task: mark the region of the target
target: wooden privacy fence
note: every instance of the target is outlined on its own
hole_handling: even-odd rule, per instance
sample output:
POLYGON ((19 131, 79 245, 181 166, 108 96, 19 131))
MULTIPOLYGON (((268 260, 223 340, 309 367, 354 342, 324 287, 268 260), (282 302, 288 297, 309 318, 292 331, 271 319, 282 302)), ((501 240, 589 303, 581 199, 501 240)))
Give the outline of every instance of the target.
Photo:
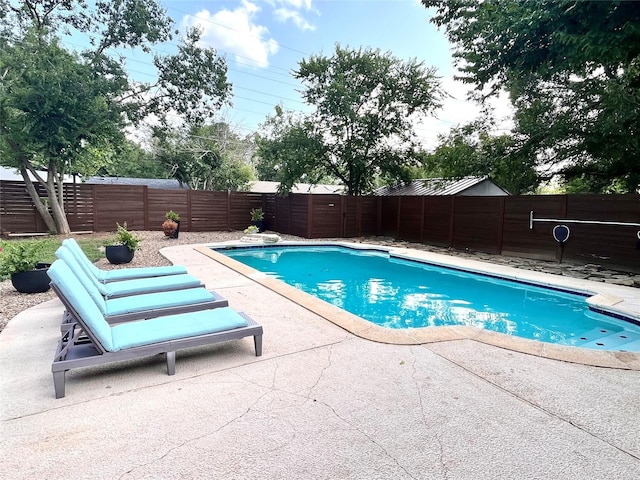
MULTIPOLYGON (((250 211, 254 208, 264 208, 266 228, 276 232, 310 238, 346 238, 381 235, 403 240, 440 246, 543 259, 559 259, 560 247, 552 235, 553 226, 564 222, 572 231, 564 249, 564 259, 587 263, 591 262, 609 265, 640 272, 640 195, 559 195, 491 197, 439 196, 412 197, 408 196, 389 197, 293 194, 286 197, 269 194, 180 190, 158 190, 140 186, 129 186, 70 184, 65 187, 64 199, 71 230, 114 231, 116 222, 126 222, 132 230, 160 230, 166 212, 171 209, 181 214, 181 231, 244 230, 250 223, 250 211), (536 219, 558 219, 558 222, 529 222, 532 210, 536 219)), ((46 228, 36 212, 22 182, 0 181, 0 227, 3 232, 45 232, 46 228)))
MULTIPOLYGON (((166 213, 171 209, 180 215, 181 231, 242 230, 250 224, 250 211, 254 208, 265 208, 263 195, 248 193, 150 189, 145 186, 66 184, 64 191, 64 205, 71 231, 114 231, 117 223, 126 222, 130 230, 160 230, 166 213)), ((46 226, 36 211, 23 183, 2 181, 0 185, 0 227, 3 232, 46 232, 46 226)))

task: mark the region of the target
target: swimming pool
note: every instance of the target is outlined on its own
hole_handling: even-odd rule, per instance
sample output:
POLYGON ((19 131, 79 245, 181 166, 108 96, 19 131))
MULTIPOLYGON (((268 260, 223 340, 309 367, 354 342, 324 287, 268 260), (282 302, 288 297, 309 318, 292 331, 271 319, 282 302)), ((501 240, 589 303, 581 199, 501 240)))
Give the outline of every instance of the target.
POLYGON ((378 325, 393 329, 405 329, 448 325, 477 327, 510 335, 552 343, 599 350, 640 351, 640 327, 627 321, 591 309, 586 301, 586 295, 547 288, 395 257, 385 251, 372 249, 361 250, 339 246, 274 246, 215 248, 216 251, 335 305, 378 325))

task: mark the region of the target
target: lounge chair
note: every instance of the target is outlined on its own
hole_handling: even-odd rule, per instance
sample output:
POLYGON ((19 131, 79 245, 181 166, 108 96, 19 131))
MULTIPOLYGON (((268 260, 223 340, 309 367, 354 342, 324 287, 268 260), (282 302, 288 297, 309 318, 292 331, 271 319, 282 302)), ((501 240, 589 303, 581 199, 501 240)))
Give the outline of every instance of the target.
POLYGON ((63 241, 62 245, 66 247, 71 251, 87 274, 92 275, 101 283, 107 283, 117 281, 173 275, 182 274, 188 273, 185 267, 176 265, 155 267, 139 267, 111 270, 102 270, 98 268, 87 258, 79 244, 72 237, 63 241))
POLYGON ((106 283, 101 283, 92 274, 87 274, 76 257, 66 246, 62 245, 57 249, 55 253, 58 258, 64 260, 65 262, 79 278, 85 277, 89 281, 93 283, 100 293, 105 299, 114 298, 145 293, 167 291, 198 287, 204 287, 200 280, 189 274, 181 274, 117 281, 106 283))
MULTIPOLYGON (((224 307, 228 307, 228 301, 216 292, 201 287, 178 290, 170 293, 164 292, 149 293, 109 299, 105 300, 92 283, 79 277, 82 287, 86 290, 109 324, 153 318, 158 316, 191 312, 201 310, 224 307)), ((59 284, 62 280, 56 277, 56 269, 46 271, 51 279, 51 286, 67 309, 67 314, 63 316, 62 332, 66 331, 69 325, 75 321, 74 317, 69 311, 69 304, 59 284)), ((65 261, 58 258, 54 264, 65 261)))
POLYGON ((56 398, 65 397, 65 372, 70 369, 119 361, 165 353, 168 375, 175 374, 175 350, 211 344, 253 336, 256 356, 261 356, 263 328, 248 316, 225 307, 183 314, 163 316, 143 321, 121 323, 111 327, 78 279, 64 262, 56 261, 49 270, 56 279, 56 283, 67 302, 67 308, 74 321, 59 341, 52 365, 52 371, 56 398))
MULTIPOLYGON (((77 268, 73 269, 63 258, 59 258, 54 264, 62 262, 66 264, 79 281, 104 316, 106 321, 111 324, 129 321, 147 319, 163 315, 183 313, 201 310, 228 306, 228 301, 216 292, 207 290, 203 287, 197 287, 177 290, 169 292, 165 291, 159 292, 145 293, 114 298, 105 298, 92 279, 81 269, 77 268)), ((59 284, 62 280, 56 275, 56 269, 46 271, 51 280, 51 286, 63 303, 68 306, 59 284)), ((73 315, 67 310, 61 326, 61 331, 65 332, 74 321, 73 315)), ((69 255, 60 255, 67 258, 69 255)))
MULTIPOLYGON (((183 313, 194 311, 228 306, 228 301, 216 292, 200 287, 178 290, 170 292, 162 292, 146 293, 115 298, 105 299, 95 285, 83 271, 76 272, 66 264, 65 260, 60 258, 46 271, 50 278, 52 287, 69 312, 69 304, 63 292, 61 283, 65 281, 65 277, 60 275, 56 265, 63 262, 77 279, 99 309, 107 322, 113 324, 128 321, 146 319, 163 315, 183 313)), ((68 324, 74 321, 73 315, 69 313, 63 317, 63 324, 62 331, 66 330, 68 324)))

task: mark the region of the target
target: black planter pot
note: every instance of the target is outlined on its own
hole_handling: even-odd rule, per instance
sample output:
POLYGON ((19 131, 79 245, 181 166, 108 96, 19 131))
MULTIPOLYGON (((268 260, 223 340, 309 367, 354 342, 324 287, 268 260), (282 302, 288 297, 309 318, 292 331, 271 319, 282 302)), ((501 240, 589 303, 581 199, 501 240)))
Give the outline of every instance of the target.
POLYGON ((113 264, 123 264, 131 262, 134 256, 135 251, 130 249, 124 245, 114 245, 106 247, 106 257, 109 262, 113 264))
POLYGON ((170 237, 171 238, 178 238, 179 234, 180 226, 180 222, 181 221, 177 220, 175 222, 177 225, 177 227, 173 233, 170 237))
POLYGON ((48 291, 50 288, 50 279, 47 274, 47 271, 50 264, 37 264, 44 267, 33 270, 15 273, 11 275, 11 280, 12 284, 17 291, 21 293, 40 293, 48 291))
POLYGON ((265 232, 264 231, 264 220, 255 220, 257 221, 252 221, 251 223, 258 228, 259 233, 265 232))

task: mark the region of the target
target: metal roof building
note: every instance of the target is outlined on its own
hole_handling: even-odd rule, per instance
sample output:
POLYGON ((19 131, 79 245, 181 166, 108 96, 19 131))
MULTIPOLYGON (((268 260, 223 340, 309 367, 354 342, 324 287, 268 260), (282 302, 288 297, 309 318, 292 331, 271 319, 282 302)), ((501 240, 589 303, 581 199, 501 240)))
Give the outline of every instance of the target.
POLYGON ((451 195, 470 196, 504 196, 509 195, 509 193, 487 177, 481 177, 469 176, 458 179, 436 178, 414 180, 410 183, 391 187, 382 187, 375 190, 373 195, 382 196, 447 196, 451 195))
POLYGON ((82 181, 86 184, 107 185, 127 185, 146 186, 153 189, 189 189, 188 185, 182 184, 178 180, 172 179, 154 179, 140 178, 118 177, 111 177, 95 176, 82 181))
MULTIPOLYGON (((292 193, 330 194, 344 194, 344 187, 340 185, 334 185, 320 184, 314 185, 303 183, 295 183, 292 189, 292 193)), ((280 182, 264 181, 254 181, 250 183, 248 191, 255 193, 276 193, 280 182)))

